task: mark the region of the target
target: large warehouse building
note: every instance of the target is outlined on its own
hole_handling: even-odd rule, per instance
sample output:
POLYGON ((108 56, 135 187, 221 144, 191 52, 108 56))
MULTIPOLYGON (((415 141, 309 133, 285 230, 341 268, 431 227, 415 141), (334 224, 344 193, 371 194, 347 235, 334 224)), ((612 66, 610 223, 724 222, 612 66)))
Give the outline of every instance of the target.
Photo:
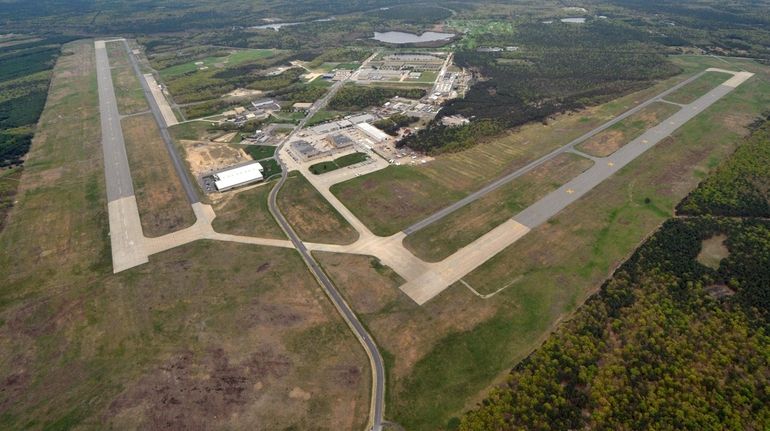
POLYGON ((216 189, 221 192, 262 180, 264 169, 260 163, 257 162, 219 172, 213 175, 216 189))

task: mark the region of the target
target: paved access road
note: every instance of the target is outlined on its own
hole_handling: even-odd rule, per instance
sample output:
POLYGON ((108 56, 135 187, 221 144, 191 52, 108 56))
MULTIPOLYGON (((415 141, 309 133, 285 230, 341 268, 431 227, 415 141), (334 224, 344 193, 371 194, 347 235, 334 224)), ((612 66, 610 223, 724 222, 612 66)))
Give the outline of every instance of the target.
MULTIPOLYGON (((277 204, 277 195, 287 179, 288 168, 278 155, 276 158, 282 169, 281 178, 269 195, 269 210, 287 235, 300 255, 338 311, 359 340, 364 348, 370 360, 372 371, 372 392, 370 410, 369 426, 372 431, 381 431, 383 423, 385 382, 385 372, 383 359, 376 344, 332 282, 314 259, 304 244, 284 217, 277 204)), ((281 143, 276 150, 276 155, 280 154, 281 148, 300 130, 304 127, 308 120, 326 105, 346 81, 339 81, 332 86, 327 94, 321 99, 316 101, 300 123, 281 143)))
POLYGON ((162 112, 148 84, 143 75, 136 59, 126 40, 123 40, 124 45, 136 76, 142 86, 147 101, 160 131, 160 134, 166 146, 168 152, 172 160, 175 170, 184 190, 189 203, 192 204, 200 202, 196 187, 192 182, 180 157, 174 146, 173 141, 168 131, 168 126, 165 120, 162 112))
POLYGON ((701 76, 707 71, 703 71, 668 89, 581 136, 563 146, 508 174, 493 181, 477 191, 427 217, 403 230, 406 235, 414 233, 426 227, 495 190, 534 169, 549 160, 565 152, 573 150, 575 146, 595 135, 611 127, 617 123, 658 101, 701 76))

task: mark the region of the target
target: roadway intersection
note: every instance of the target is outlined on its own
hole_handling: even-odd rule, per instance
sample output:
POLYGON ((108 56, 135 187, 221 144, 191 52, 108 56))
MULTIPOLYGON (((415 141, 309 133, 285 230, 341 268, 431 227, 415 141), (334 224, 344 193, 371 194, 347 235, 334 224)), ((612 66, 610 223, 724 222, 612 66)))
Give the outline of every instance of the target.
POLYGON ((147 262, 150 255, 197 240, 206 239, 297 249, 306 264, 367 352, 373 369, 373 379, 369 429, 381 430, 383 422, 385 377, 383 361, 376 345, 345 300, 312 257, 311 251, 326 251, 374 256, 397 272, 407 282, 400 288, 416 303, 423 304, 574 202, 750 78, 752 73, 707 69, 732 74, 731 78, 690 104, 682 105, 680 110, 607 157, 589 157, 595 162, 593 166, 508 220, 440 262, 428 263, 416 257, 402 245, 404 238, 522 175, 563 152, 576 152, 575 146, 654 102, 665 101, 665 97, 706 72, 702 72, 654 97, 577 139, 512 173, 498 179, 462 200, 389 237, 376 236, 328 190, 334 184, 358 175, 387 167, 388 163, 363 164, 360 169, 342 170, 328 176, 310 174, 289 156, 284 144, 301 129, 312 116, 325 106, 345 81, 337 82, 323 98, 316 102, 293 132, 287 136, 277 151, 279 161, 284 168, 281 179, 271 192, 268 207, 289 239, 279 240, 216 233, 211 224, 216 215, 211 207, 202 203, 174 147, 167 129, 167 121, 126 42, 123 42, 135 71, 140 81, 188 199, 196 216, 196 223, 191 227, 157 238, 146 238, 143 234, 132 183, 106 49, 106 41, 95 41, 97 74, 113 265, 114 272, 119 272, 147 262), (300 240, 276 204, 276 194, 285 181, 288 171, 298 169, 359 233, 359 239, 351 245, 336 245, 305 243, 300 240))

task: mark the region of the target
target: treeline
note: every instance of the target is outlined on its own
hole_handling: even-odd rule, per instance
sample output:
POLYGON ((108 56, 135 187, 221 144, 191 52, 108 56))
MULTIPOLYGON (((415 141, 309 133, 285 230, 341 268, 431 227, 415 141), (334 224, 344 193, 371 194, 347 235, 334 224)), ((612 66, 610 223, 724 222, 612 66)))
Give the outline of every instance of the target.
MULTIPOLYGON (((532 121, 542 121, 552 115, 604 102, 650 85, 656 80, 673 75, 679 70, 658 53, 654 37, 626 25, 596 20, 582 25, 575 25, 556 22, 546 24, 538 22, 520 24, 513 33, 490 34, 479 37, 479 46, 519 46, 519 51, 492 53, 464 50, 456 52, 455 61, 459 66, 475 71, 481 79, 468 92, 464 98, 451 101, 442 109, 440 116, 459 114, 476 122, 483 120, 496 123, 499 129, 506 129, 532 121)), ((454 141, 453 136, 464 137, 473 126, 469 125, 457 127, 466 131, 454 131, 434 125, 426 131, 402 143, 416 149, 433 152, 462 149, 474 143, 468 140, 454 141)), ((483 128, 494 133, 492 128, 483 128)))
MULTIPOLYGON (((461 430, 663 429, 692 430, 715 429, 767 429, 770 425, 770 278, 770 220, 748 218, 742 219, 704 215, 696 217, 670 219, 635 252, 579 311, 538 349, 512 370, 505 385, 492 390, 488 399, 463 417, 458 425, 461 430), (728 253, 714 270, 697 261, 704 240, 723 234, 728 253)), ((697 188, 715 187, 710 178, 697 188)), ((765 171, 763 182, 770 185, 770 175, 765 171)), ((734 159, 746 158, 741 152, 734 159)), ((745 146, 751 152, 757 147, 745 146)))
POLYGON ((446 8, 432 5, 404 4, 406 5, 393 6, 383 10, 376 11, 374 15, 384 20, 394 20, 405 23, 414 24, 429 24, 444 20, 452 16, 452 12, 446 8))
POLYGON ((396 113, 388 118, 384 118, 376 121, 372 124, 386 133, 392 136, 396 136, 399 129, 419 121, 419 117, 410 116, 398 113, 396 113))
POLYGON ((35 126, 44 107, 51 77, 50 72, 61 50, 61 45, 72 38, 56 37, 38 41, 0 48, 0 167, 20 165, 31 144, 35 126))
POLYGON ((341 88, 333 98, 329 102, 329 107, 334 110, 345 111, 349 111, 360 110, 368 107, 381 105, 390 99, 396 96, 413 99, 419 99, 423 97, 427 94, 426 90, 419 88, 379 87, 362 86, 353 84, 349 84, 341 88))
POLYGON ((485 138, 501 133, 505 128, 503 122, 492 119, 481 119, 459 126, 448 126, 435 121, 431 122, 427 127, 403 138, 395 144, 399 148, 406 146, 414 150, 432 154, 461 151, 477 144, 485 138))
POLYGON ((716 172, 707 179, 678 205, 677 212, 683 215, 696 215, 711 214, 723 216, 758 217, 770 218, 770 157, 770 123, 764 123, 735 151, 734 155, 719 167, 716 172))

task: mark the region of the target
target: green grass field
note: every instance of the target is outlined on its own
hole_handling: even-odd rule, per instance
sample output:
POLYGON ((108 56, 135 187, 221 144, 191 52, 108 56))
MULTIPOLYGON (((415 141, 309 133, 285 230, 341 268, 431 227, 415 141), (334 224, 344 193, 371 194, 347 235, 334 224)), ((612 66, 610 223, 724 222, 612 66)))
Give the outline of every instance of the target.
POLYGON ((339 244, 350 244, 358 238, 358 233, 347 222, 311 184, 303 175, 297 172, 291 172, 277 199, 277 203, 286 218, 301 239, 312 242, 339 244))
POLYGON ((270 213, 268 207, 268 196, 274 184, 269 183, 246 190, 240 191, 231 198, 215 205, 216 218, 214 219, 213 226, 216 231, 224 233, 265 238, 285 239, 285 235, 270 213))
POLYGON ((392 235, 420 219, 423 214, 429 214, 461 198, 464 194, 450 190, 439 182, 425 175, 421 169, 403 166, 390 166, 373 173, 333 185, 330 190, 340 200, 377 235, 384 236, 392 235))
POLYGON ((321 162, 310 166, 309 169, 313 174, 317 175, 332 171, 349 166, 369 160, 369 156, 364 153, 353 153, 335 159, 331 161, 321 162))
POLYGON ((277 148, 273 146, 257 145, 248 145, 243 147, 243 148, 253 159, 257 161, 273 157, 276 149, 277 148))
POLYGON ((404 241, 404 245, 417 256, 424 260, 433 262, 442 260, 504 222, 547 194, 589 168, 593 163, 589 160, 573 154, 565 153, 547 162, 534 170, 476 201, 462 208, 433 224, 407 237, 404 241))
POLYGON ((169 67, 159 71, 162 78, 170 78, 198 70, 202 67, 213 68, 220 68, 225 65, 229 66, 233 66, 247 62, 270 57, 274 55, 276 51, 269 49, 245 49, 241 50, 237 50, 224 57, 209 57, 169 67))

